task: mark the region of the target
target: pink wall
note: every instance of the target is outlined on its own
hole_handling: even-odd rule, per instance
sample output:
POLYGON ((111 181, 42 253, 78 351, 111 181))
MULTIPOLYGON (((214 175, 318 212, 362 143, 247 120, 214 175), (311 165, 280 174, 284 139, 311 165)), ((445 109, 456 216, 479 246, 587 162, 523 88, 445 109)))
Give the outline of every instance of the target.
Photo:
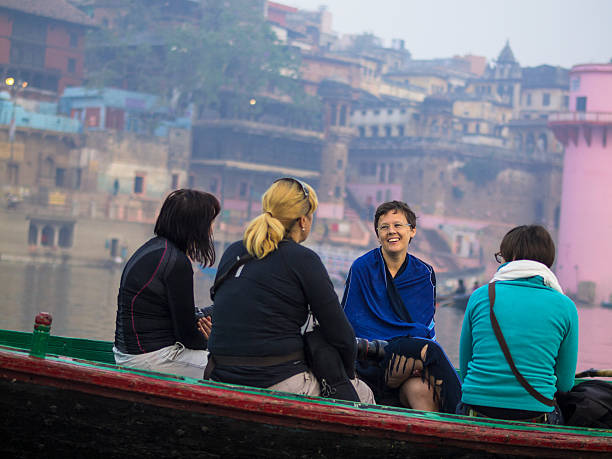
POLYGON ((612 64, 587 64, 573 67, 570 73, 570 111, 576 111, 576 98, 587 96, 587 104, 586 108, 587 112, 612 112, 612 64))
MULTIPOLYGON (((596 283, 596 303, 609 299, 612 292, 612 213, 609 209, 612 204, 612 125, 577 122, 568 129, 578 129, 577 141, 569 140, 566 146, 564 162, 560 224, 556 270, 562 286, 569 292, 577 292, 578 282, 591 281, 596 283), (607 133, 604 139, 604 129, 607 133)), ((572 69, 570 77, 570 110, 575 112, 575 97, 587 96, 586 112, 605 112, 612 113, 612 65, 578 65, 572 69), (571 80, 579 77, 579 84, 571 80)))

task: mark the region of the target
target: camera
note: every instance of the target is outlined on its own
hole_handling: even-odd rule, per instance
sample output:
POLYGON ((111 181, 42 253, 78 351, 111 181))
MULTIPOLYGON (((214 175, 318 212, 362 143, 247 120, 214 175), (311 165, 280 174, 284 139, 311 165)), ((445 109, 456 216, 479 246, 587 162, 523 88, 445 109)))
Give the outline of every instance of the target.
POLYGON ((362 338, 356 338, 357 354, 357 360, 364 361, 368 360, 377 362, 383 359, 385 355, 385 348, 389 342, 382 340, 374 340, 370 341, 366 339, 362 338))
POLYGON ((214 306, 212 305, 207 307, 201 308, 196 306, 195 308, 195 312, 196 320, 198 320, 203 317, 212 316, 214 306))

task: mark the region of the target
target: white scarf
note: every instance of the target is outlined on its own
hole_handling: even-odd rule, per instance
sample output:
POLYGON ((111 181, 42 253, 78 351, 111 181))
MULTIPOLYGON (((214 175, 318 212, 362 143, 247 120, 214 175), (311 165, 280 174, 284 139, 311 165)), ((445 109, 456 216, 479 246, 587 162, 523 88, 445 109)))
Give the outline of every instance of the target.
POLYGON ((516 260, 511 262, 510 262, 498 269, 490 282, 501 281, 506 281, 532 277, 535 276, 542 276, 545 285, 554 289, 561 293, 564 293, 554 273, 545 265, 539 262, 531 260, 516 260))

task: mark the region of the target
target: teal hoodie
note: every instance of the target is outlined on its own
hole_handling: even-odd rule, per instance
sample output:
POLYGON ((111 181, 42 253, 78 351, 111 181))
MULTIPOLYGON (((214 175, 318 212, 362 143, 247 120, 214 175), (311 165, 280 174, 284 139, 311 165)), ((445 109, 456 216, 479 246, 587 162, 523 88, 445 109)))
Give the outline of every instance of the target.
MULTIPOLYGON (((553 398, 556 390, 567 391, 573 386, 576 367, 578 346, 578 316, 576 307, 572 300, 558 291, 544 285, 542 277, 536 276, 517 280, 496 282, 496 294, 494 310, 513 359, 519 371, 535 389, 547 398, 553 398)), ((550 412, 553 408, 541 403, 528 393, 516 379, 502 352, 491 325, 489 309, 488 286, 485 285, 474 292, 468 301, 460 337, 460 369, 463 380, 463 391, 462 400, 465 404, 544 412, 550 412)))

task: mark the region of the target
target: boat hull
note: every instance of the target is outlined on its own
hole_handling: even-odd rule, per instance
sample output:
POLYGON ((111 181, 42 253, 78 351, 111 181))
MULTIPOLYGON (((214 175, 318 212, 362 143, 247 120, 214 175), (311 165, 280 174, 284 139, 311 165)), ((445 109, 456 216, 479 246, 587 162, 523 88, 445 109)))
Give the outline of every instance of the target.
POLYGON ((56 357, 41 359, 30 357, 25 353, 0 349, 0 401, 4 415, 0 434, 5 439, 0 446, 2 450, 24 457, 37 457, 42 452, 65 457, 136 457, 216 457, 227 454, 233 457, 391 457, 458 456, 473 457, 497 455, 521 457, 604 457, 612 452, 612 432, 547 426, 419 412, 395 408, 365 406, 349 402, 336 402, 316 397, 304 397, 236 386, 175 378, 165 375, 121 370, 114 366, 56 357))

